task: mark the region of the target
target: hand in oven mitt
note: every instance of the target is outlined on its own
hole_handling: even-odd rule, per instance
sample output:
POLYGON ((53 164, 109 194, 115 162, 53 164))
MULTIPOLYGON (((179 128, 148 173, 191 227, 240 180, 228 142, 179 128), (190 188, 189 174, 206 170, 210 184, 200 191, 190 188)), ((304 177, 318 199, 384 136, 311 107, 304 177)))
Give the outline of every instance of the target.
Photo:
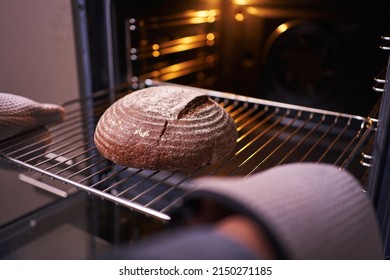
POLYGON ((41 127, 42 127, 50 123, 59 122, 63 120, 65 116, 64 108, 58 105, 42 103, 37 102, 25 97, 7 93, 0 93, 0 141, 7 139, 27 131, 41 127))

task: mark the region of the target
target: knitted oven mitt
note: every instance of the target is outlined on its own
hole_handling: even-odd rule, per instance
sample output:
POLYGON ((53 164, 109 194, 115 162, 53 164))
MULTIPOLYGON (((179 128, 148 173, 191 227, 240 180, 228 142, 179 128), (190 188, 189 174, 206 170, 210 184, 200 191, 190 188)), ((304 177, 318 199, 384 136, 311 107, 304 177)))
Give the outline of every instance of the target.
POLYGON ((64 108, 58 105, 41 103, 37 102, 25 97, 7 93, 0 93, 0 141, 7 139, 27 131, 42 127, 50 123, 63 121, 65 115, 64 108))

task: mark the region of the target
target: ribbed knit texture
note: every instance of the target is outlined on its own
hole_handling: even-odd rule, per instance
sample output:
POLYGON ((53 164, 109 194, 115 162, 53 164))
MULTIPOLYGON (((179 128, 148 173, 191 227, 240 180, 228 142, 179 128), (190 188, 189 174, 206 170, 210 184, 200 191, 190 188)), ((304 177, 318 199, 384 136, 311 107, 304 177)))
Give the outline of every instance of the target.
POLYGON ((272 233, 279 244, 287 253, 287 257, 291 259, 379 259, 383 258, 382 242, 379 229, 371 202, 361 187, 360 183, 351 175, 345 171, 341 171, 336 167, 324 164, 298 163, 276 167, 254 175, 246 179, 240 178, 204 178, 197 181, 193 195, 197 192, 208 193, 237 201, 242 208, 248 210, 260 219, 272 233))
POLYGON ((38 127, 42 127, 50 123, 62 121, 65 114, 64 109, 59 105, 40 103, 24 97, 17 95, 6 93, 0 93, 0 141, 38 127))

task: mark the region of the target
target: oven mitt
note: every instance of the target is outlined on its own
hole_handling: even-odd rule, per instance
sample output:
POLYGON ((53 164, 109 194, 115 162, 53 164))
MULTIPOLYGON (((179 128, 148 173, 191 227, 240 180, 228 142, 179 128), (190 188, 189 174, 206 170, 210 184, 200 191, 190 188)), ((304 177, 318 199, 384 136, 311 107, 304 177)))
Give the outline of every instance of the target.
POLYGON ((25 97, 7 93, 0 93, 0 141, 10 138, 27 131, 42 127, 48 124, 63 121, 65 114, 65 112, 62 106, 51 104, 39 103, 25 97))
POLYGON ((230 206, 236 211, 252 217, 269 233, 282 256, 287 259, 384 259, 380 231, 371 202, 359 183, 352 175, 345 171, 340 171, 337 167, 325 164, 303 163, 293 163, 272 168, 254 175, 245 179, 228 177, 207 177, 196 180, 194 190, 189 193, 184 202, 206 197, 230 206))

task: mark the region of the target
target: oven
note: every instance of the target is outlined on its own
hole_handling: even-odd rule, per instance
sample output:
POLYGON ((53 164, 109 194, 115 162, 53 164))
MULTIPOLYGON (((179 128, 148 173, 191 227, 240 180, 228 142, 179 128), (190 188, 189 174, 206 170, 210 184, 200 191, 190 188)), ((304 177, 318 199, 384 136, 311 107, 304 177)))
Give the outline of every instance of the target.
POLYGON ((2 176, 14 176, 1 190, 3 197, 0 231, 0 255, 4 259, 102 258, 114 245, 133 242, 143 237, 163 230, 170 220, 169 212, 189 190, 193 179, 202 176, 247 176, 278 165, 294 162, 318 162, 329 163, 350 171, 362 182, 375 207, 382 230, 386 257, 390 257, 389 129, 388 54, 390 47, 388 14, 390 5, 381 1, 278 1, 272 0, 198 1, 74 0, 68 2, 75 48, 75 71, 79 75, 77 94, 62 93, 61 103, 67 112, 64 122, 26 133, 0 143, 2 176), (227 110, 237 124, 238 140, 234 154, 222 162, 206 167, 173 171, 143 170, 119 166, 102 158, 94 146, 93 137, 95 126, 101 115, 113 102, 137 89, 167 84, 194 87, 205 92, 227 110))

